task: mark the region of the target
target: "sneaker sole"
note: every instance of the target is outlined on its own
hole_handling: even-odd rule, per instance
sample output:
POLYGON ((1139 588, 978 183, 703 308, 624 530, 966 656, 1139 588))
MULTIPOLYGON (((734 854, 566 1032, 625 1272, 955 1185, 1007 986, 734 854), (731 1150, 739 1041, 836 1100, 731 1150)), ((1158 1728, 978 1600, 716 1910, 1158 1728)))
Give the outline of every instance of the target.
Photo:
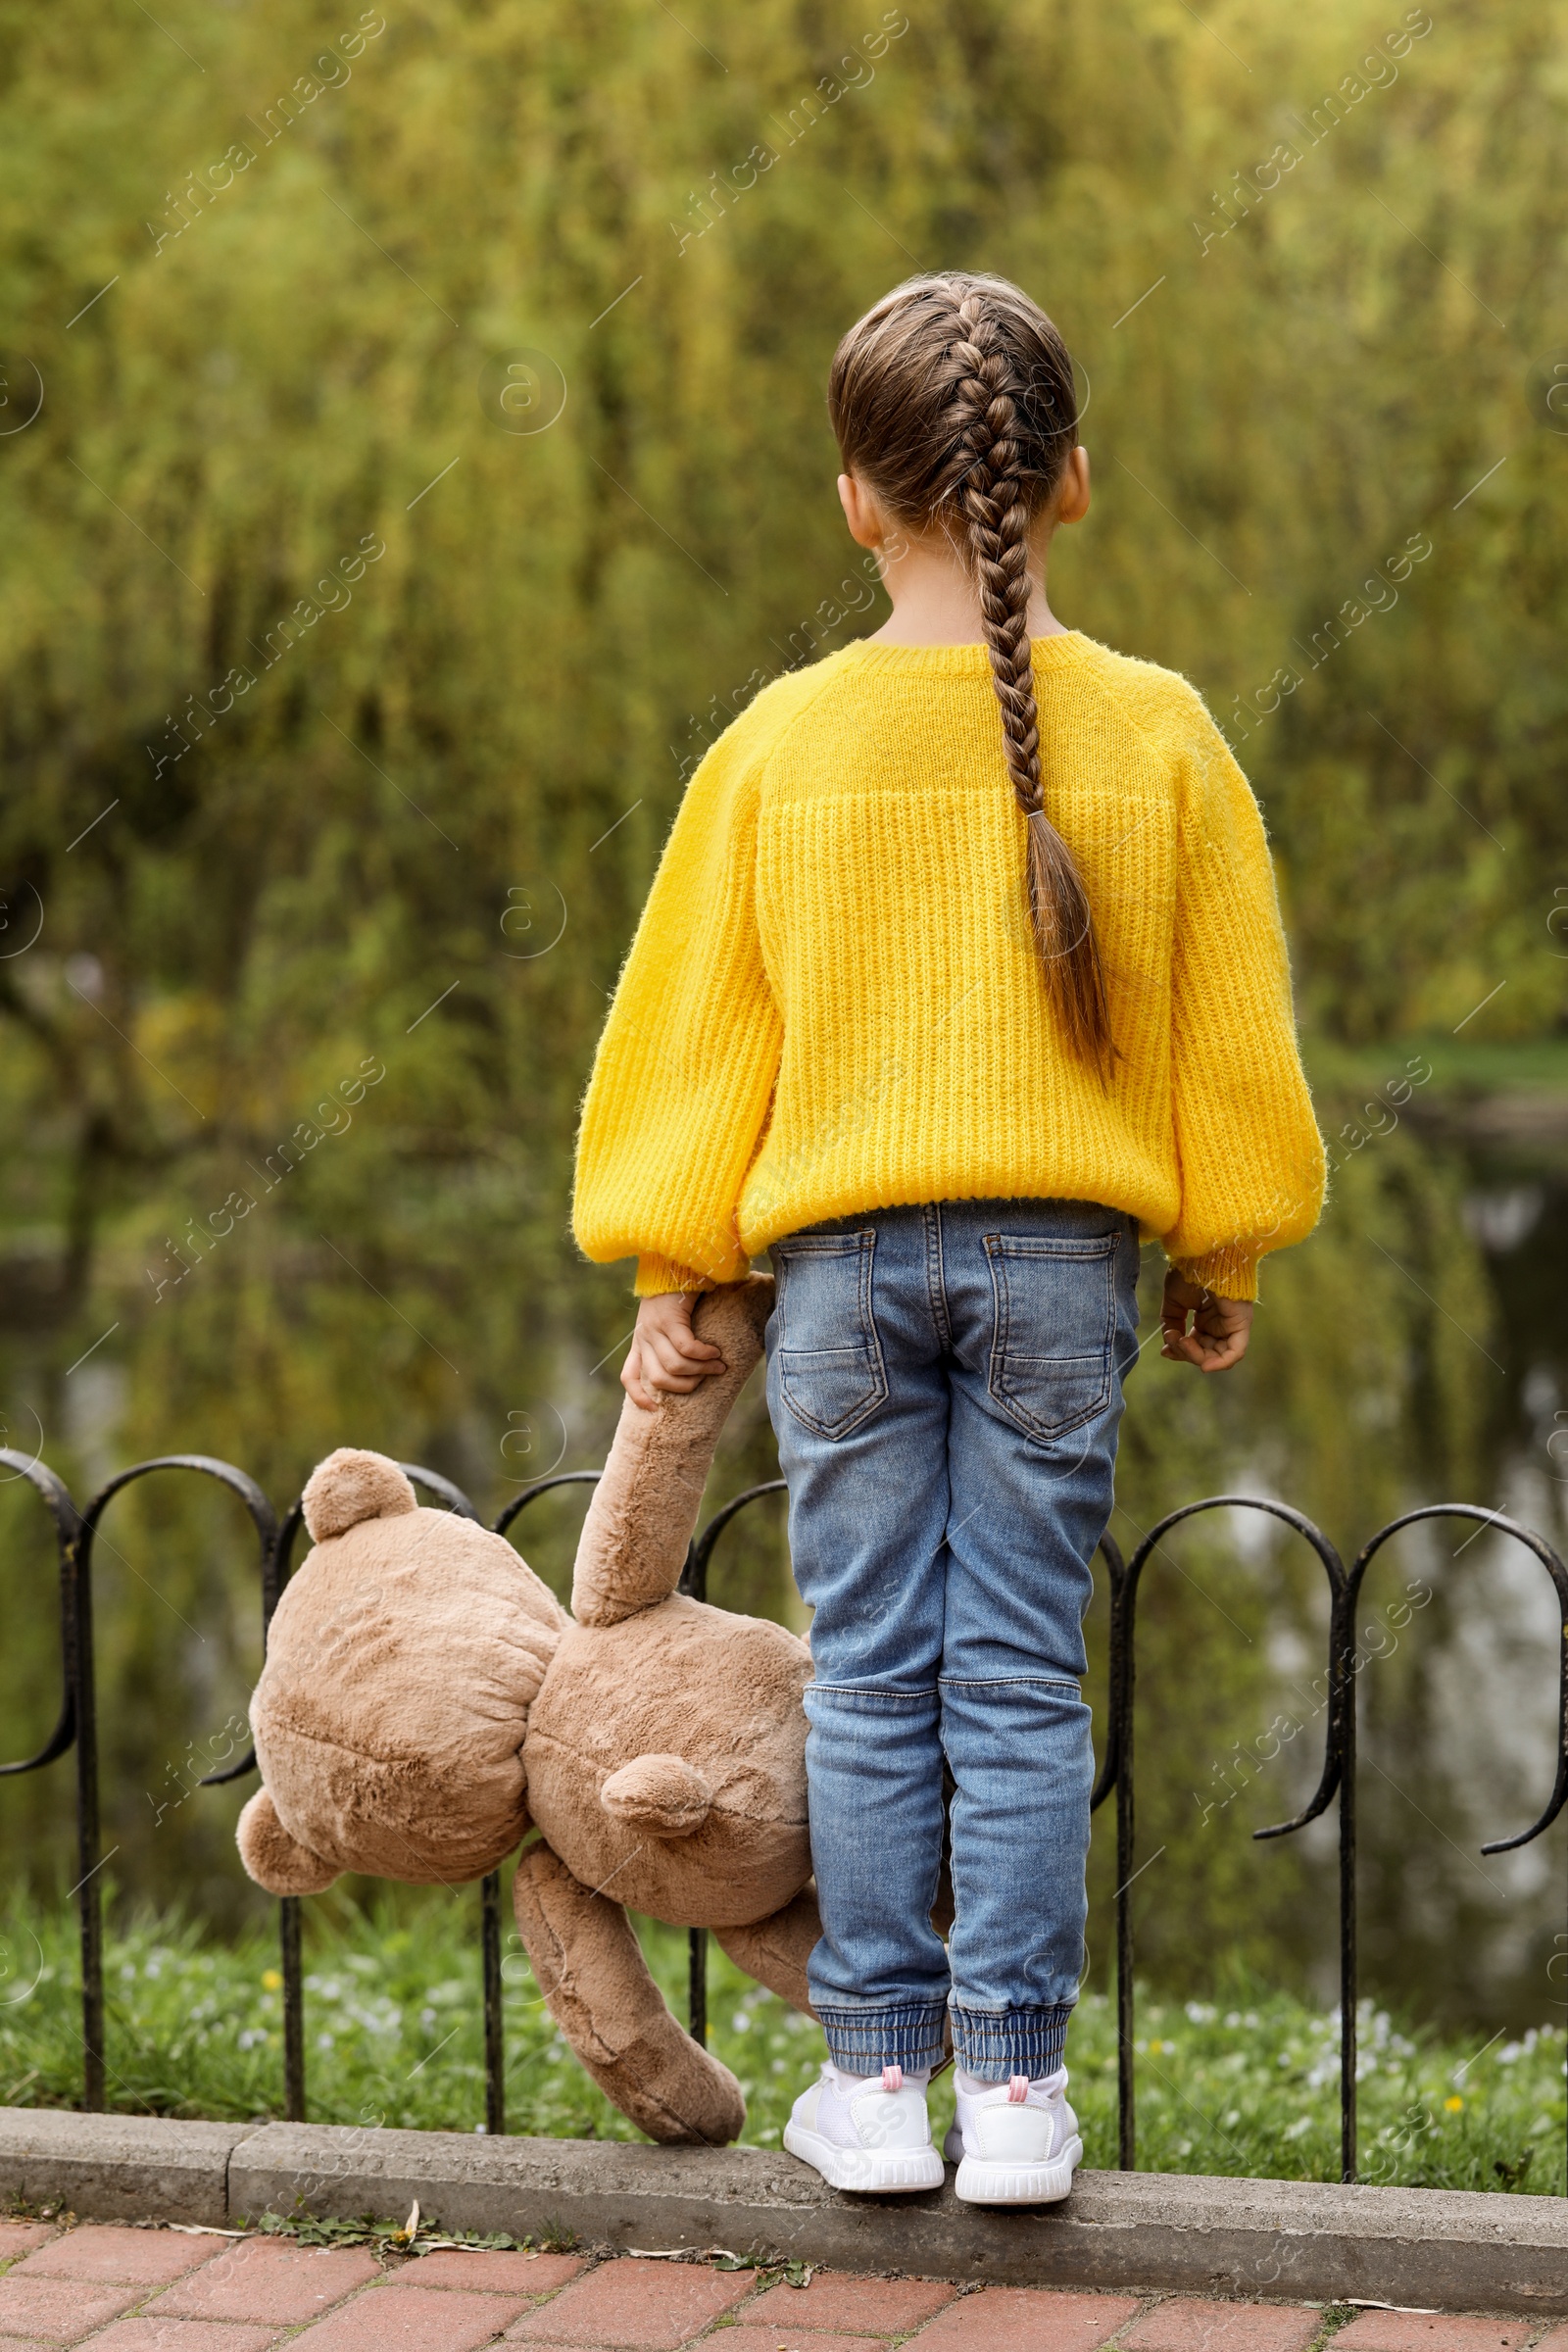
POLYGON ((817 2171, 828 2184, 840 2190, 883 2194, 912 2193, 941 2187, 946 2177, 942 2157, 936 2148, 881 2152, 844 2148, 817 2132, 792 2124, 785 2127, 783 2141, 785 2150, 817 2171))
POLYGON ((1031 2166, 985 2160, 964 2156, 959 2162, 954 2191, 959 2200, 980 2205, 1041 2204, 1061 2201, 1070 2193, 1075 2169, 1082 2156, 1082 2139, 1075 2137, 1052 2164, 1031 2166))

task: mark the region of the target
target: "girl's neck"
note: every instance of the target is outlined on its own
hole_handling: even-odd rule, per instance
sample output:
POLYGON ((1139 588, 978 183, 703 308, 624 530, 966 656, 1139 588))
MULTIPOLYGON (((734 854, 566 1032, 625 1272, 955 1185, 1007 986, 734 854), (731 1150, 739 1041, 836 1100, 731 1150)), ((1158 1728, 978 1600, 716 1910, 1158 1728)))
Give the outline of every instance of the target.
MULTIPOLYGON (((950 646, 985 642, 979 594, 973 577, 946 542, 901 537, 877 548, 884 585, 894 608, 891 618, 872 634, 871 642, 911 646, 950 646)), ((1026 623, 1031 640, 1068 632, 1053 614, 1047 599, 1043 547, 1031 568, 1031 593, 1026 623)))

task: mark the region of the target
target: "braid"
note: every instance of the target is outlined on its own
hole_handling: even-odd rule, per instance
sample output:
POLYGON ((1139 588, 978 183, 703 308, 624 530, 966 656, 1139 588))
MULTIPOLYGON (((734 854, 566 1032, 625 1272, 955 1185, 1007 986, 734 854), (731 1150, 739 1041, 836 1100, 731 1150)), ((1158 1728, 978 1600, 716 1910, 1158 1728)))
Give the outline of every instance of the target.
POLYGON ((1074 1048, 1102 1070, 1113 1053, 1102 970, 1087 894, 1068 846, 1045 813, 1037 709, 1027 618, 1029 598, 1028 534, 1033 513, 1017 430, 1016 377, 1004 343, 978 289, 970 289, 957 304, 952 361, 961 371, 954 388, 955 423, 963 475, 956 497, 963 514, 1003 727, 1004 757, 1015 799, 1027 826, 1027 889, 1032 923, 1054 1004, 1074 1048))
POLYGON ((1008 361, 985 316, 980 295, 971 292, 958 308, 952 361, 963 370, 955 387, 956 419, 963 472, 958 501, 963 514, 998 698, 1002 709, 1005 760, 1020 808, 1027 817, 1043 808, 1037 715, 1027 625, 1028 599, 1027 539, 1030 515, 1018 470, 1014 401, 1008 385, 1008 361))
POLYGON ((1053 321, 1020 289, 997 277, 941 271, 907 280, 877 304, 843 339, 833 363, 828 406, 847 469, 871 483, 893 516, 926 530, 950 516, 961 524, 966 557, 976 583, 1002 726, 1005 766, 1025 825, 1028 904, 1050 999, 1068 1047, 1104 1076, 1114 1059, 1103 976, 1088 898, 1069 849, 1045 812, 1039 727, 1028 627, 1030 527, 1060 478, 1078 434, 1071 361, 1053 321))

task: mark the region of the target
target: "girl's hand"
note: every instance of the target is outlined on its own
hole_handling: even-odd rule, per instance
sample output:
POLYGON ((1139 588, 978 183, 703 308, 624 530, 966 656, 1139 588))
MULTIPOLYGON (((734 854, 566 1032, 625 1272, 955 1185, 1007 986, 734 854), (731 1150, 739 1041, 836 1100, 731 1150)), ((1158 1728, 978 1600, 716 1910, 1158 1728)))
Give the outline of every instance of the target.
POLYGON ((662 1394, 689 1394, 706 1378, 725 1369, 719 1348, 694 1336, 691 1317, 698 1294, 670 1293, 641 1299, 634 1335, 620 1374, 621 1384, 634 1404, 645 1410, 655 1409, 662 1394))
POLYGON ((1247 1351, 1255 1304, 1212 1296, 1172 1267, 1165 1277, 1161 1314, 1162 1335, 1161 1355, 1169 1360, 1189 1362, 1206 1374, 1234 1367, 1247 1351), (1190 1313, 1193 1319, 1191 1333, 1187 1326, 1190 1313))

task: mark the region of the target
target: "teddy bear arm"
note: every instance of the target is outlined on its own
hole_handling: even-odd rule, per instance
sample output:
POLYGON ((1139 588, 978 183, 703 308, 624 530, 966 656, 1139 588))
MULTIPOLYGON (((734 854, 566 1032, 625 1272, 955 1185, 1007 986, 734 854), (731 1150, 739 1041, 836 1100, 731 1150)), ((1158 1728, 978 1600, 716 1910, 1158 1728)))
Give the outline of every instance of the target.
POLYGON ((622 1906, 581 1885, 547 1845, 541 1843, 524 1850, 514 1876, 514 1901, 519 1932, 541 1992, 562 2032, 585 2070, 620 2110, 654 2140, 723 2145, 737 2137, 745 2121, 745 2101, 735 2078, 678 2026, 654 1983, 622 1906))
POLYGON ((725 1368, 705 1378, 689 1394, 666 1393, 652 1411, 625 1400, 608 1460, 591 1499, 576 1554, 571 1606, 578 1624, 610 1627, 662 1599, 676 1590, 716 1443, 732 1406, 762 1353, 762 1334, 774 1296, 772 1277, 755 1275, 702 1295, 694 1310, 694 1331, 720 1348, 725 1368))
POLYGON ((311 1894, 325 1890, 339 1876, 338 1869, 292 1837, 278 1817, 270 1792, 263 1786, 248 1801, 238 1819, 236 1838, 244 1867, 251 1879, 269 1891, 281 1896, 311 1894))
POLYGON ((725 1927, 712 1931, 721 1947, 736 1966, 804 2014, 812 2015, 806 1975, 810 1954, 822 1932, 813 1886, 808 1886, 778 1912, 760 1922, 741 1927, 725 1927))

